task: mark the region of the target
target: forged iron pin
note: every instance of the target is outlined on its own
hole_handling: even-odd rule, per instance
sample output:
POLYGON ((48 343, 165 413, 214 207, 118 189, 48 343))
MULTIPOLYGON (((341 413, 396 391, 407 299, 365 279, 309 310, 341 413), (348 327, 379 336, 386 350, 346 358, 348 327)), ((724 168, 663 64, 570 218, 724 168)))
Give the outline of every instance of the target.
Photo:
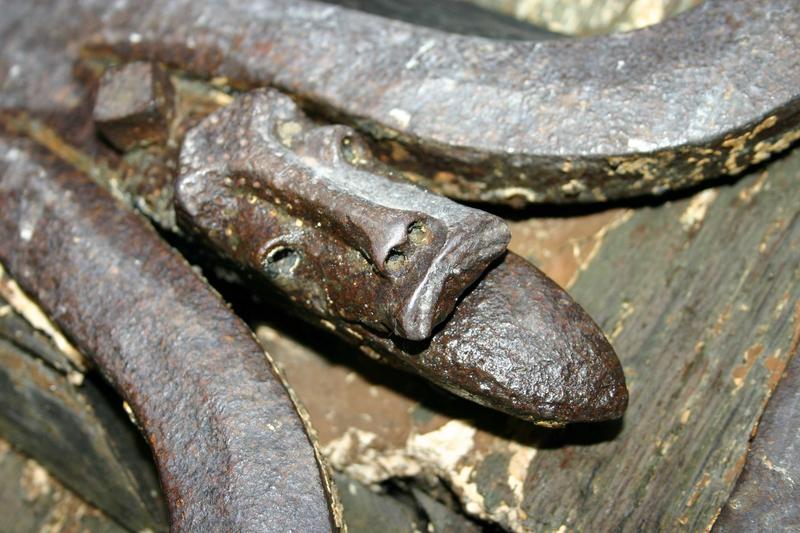
POLYGON ((358 134, 347 126, 318 126, 312 123, 290 98, 276 91, 253 91, 208 118, 185 137, 181 152, 181 173, 176 184, 177 209, 190 228, 200 229, 213 246, 238 262, 267 275, 274 284, 321 315, 364 324, 413 340, 424 340, 451 313, 459 295, 472 284, 494 259, 505 251, 511 235, 501 218, 461 205, 413 185, 360 170, 356 164, 370 153, 358 134))
POLYGON ((209 116, 185 137, 181 155, 181 173, 176 182, 178 220, 186 230, 201 235, 212 247, 282 292, 305 319, 332 325, 339 335, 391 363, 405 367, 462 396, 523 418, 549 424, 609 419, 621 416, 627 406, 627 392, 620 362, 599 328, 564 291, 522 258, 510 253, 489 264, 505 247, 508 237, 505 225, 494 218, 383 175, 367 172, 369 153, 353 130, 340 126, 317 126, 307 119, 288 96, 273 90, 243 94, 227 107, 209 116), (426 327, 413 330, 403 320, 421 307, 426 327), (396 336, 375 330, 380 323, 394 325, 396 336), (437 301, 425 295, 430 283, 437 301))
POLYGON ((123 151, 147 145, 166 141, 168 127, 173 114, 173 88, 165 71, 157 63, 141 62, 133 62, 106 70, 100 82, 93 115, 95 124, 102 133, 114 146, 123 151))

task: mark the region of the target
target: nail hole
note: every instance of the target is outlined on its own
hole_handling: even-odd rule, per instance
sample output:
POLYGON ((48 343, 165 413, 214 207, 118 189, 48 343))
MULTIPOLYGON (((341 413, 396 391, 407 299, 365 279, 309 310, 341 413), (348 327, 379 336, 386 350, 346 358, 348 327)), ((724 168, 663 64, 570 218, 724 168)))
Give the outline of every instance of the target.
POLYGON ((398 273, 402 271, 406 268, 407 259, 404 253, 396 249, 392 249, 388 255, 386 259, 385 264, 387 270, 394 273, 398 273))
POLYGON ((341 141, 341 150, 344 157, 350 164, 356 165, 365 162, 367 159, 367 155, 362 142, 350 136, 344 136, 341 141))
POLYGON ((300 254, 295 250, 281 246, 274 249, 269 252, 266 259, 266 269, 267 275, 273 278, 280 277, 286 277, 291 275, 299 262, 300 258, 300 254))
POLYGON ((421 245, 430 243, 432 235, 429 229, 423 223, 418 221, 411 224, 408 228, 408 235, 410 243, 417 245, 421 245))

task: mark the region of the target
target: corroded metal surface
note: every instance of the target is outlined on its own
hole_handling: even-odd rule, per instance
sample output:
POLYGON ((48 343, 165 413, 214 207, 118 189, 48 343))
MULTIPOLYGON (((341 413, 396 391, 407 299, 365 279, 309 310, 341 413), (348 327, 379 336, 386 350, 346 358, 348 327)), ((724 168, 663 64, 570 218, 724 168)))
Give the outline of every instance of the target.
MULTIPOLYGON (((380 354, 456 392, 526 418, 554 423, 620 417, 627 399, 622 372, 612 350, 590 319, 563 293, 526 262, 509 255, 465 297, 460 309, 430 341, 403 341, 342 320, 324 322, 371 355, 380 354), (478 350, 467 349, 474 339, 484 342, 478 350), (492 320, 506 337, 498 338, 498 330, 488 326, 492 320), (530 313, 528 307, 543 304, 538 312, 530 313), (580 323, 579 327, 568 326, 571 320, 580 323), (482 316, 484 307, 492 316, 482 316)), ((15 31, 0 55, 4 67, 0 107, 26 111, 22 131, 75 167, 102 181, 120 185, 130 177, 136 181, 156 167, 155 201, 149 201, 149 184, 132 196, 137 205, 150 207, 148 214, 171 230, 169 193, 163 194, 172 155, 153 145, 118 156, 98 144, 91 123, 92 83, 84 83, 87 72, 74 62, 84 35, 109 22, 65 3, 50 8, 24 3, 11 5, 2 31, 15 31)), ((180 481, 190 496, 215 496, 197 493, 215 485, 221 479, 215 461, 183 456, 160 469, 168 488, 180 481), (187 472, 182 478, 168 468, 187 472)), ((186 319, 168 309, 148 317, 144 299, 191 305, 189 296, 151 287, 138 287, 139 278, 127 275, 126 293, 137 312, 125 317, 136 324, 160 322, 166 316, 172 324, 186 319)), ((141 414, 140 397, 130 400, 147 434, 172 434, 171 427, 179 428, 187 402, 178 395, 151 394, 150 416, 141 414)), ((229 499, 215 502, 228 508, 210 507, 200 519, 215 520, 227 512, 231 520, 253 518, 248 512, 270 513, 266 507, 255 511, 248 501, 229 499)), ((278 512, 280 519, 303 528, 303 520, 325 521, 328 511, 297 504, 295 514, 278 512)), ((318 489, 318 483, 284 478, 269 488, 294 497, 318 489)), ((179 435, 173 440, 150 440, 160 457, 173 457, 188 447, 179 435)), ((216 395, 248 393, 248 379, 208 395, 205 400, 221 407, 216 395)), ((113 254, 130 239, 121 235, 108 240, 109 251, 97 252, 86 261, 113 254)), ((239 463, 263 459, 263 446, 254 446, 248 451, 239 448, 239 463)), ((187 424, 213 424, 218 420, 202 409, 190 414, 187 424)), ((169 385, 185 387, 188 395, 197 391, 197 383, 172 374, 169 385)), ((95 286, 79 295, 88 302, 110 296, 95 286)), ((255 409, 266 400, 260 391, 241 404, 244 409, 255 409)), ((84 335, 105 317, 109 312, 79 322, 84 335)), ((220 331, 213 314, 196 321, 210 332, 220 331)), ((248 479, 272 479, 255 468, 242 475, 248 479)), ((275 446, 282 450, 304 450, 290 439, 275 446)), ((245 427, 221 431, 225 438, 251 430, 245 427)), ((174 509, 180 502, 178 491, 166 491, 174 509)), ((198 500, 184 498, 185 516, 193 516, 188 508, 198 500)), ((263 423, 251 420, 254 432, 265 431, 263 423)), ((147 378, 137 374, 126 384, 132 386, 147 378)), ((56 222, 48 231, 69 233, 56 222)), ((208 360, 228 357, 236 358, 224 350, 208 360)), ((75 300, 82 281, 70 285, 75 300)), ((250 495, 254 499, 268 489, 257 487, 250 495)), ((98 225, 113 227, 113 215, 98 225)), ((158 343, 158 339, 137 338, 133 341, 158 343)), ((225 105, 229 99, 221 98, 211 106, 225 105)), ((149 388, 165 385, 162 380, 155 384, 141 384, 149 388)), ((132 342, 130 350, 139 350, 142 346, 132 342)), ((30 275, 50 275, 37 269, 30 275)), ((132 257, 146 255, 132 249, 132 257)), ((256 379, 266 370, 254 370, 256 379)), ((181 118, 186 109, 175 109, 181 118)), ((114 363, 101 360, 101 367, 114 363)), ((157 366, 163 360, 147 361, 157 366)), ((108 368, 113 377, 118 368, 108 368)), ((179 106, 188 102, 177 97, 179 106)))
POLYGON ((341 126, 314 127, 285 94, 259 91, 243 95, 223 110, 212 115, 186 136, 181 155, 181 174, 175 187, 181 225, 202 235, 213 247, 282 291, 305 318, 331 328, 372 355, 409 368, 457 394, 524 418, 551 424, 620 418, 628 402, 622 368, 601 330, 568 295, 533 266, 512 253, 501 258, 459 302, 457 298, 505 248, 509 234, 500 220, 364 169, 377 169, 351 130, 341 126), (373 327, 384 322, 402 335, 388 336, 373 327), (382 315, 384 305, 395 314, 382 315), (435 332, 432 327, 449 316, 435 332))
POLYGON ((461 205, 412 185, 359 169, 360 162, 371 157, 361 137, 347 126, 314 125, 287 96, 275 91, 257 91, 242 96, 192 130, 183 142, 175 197, 179 211, 189 228, 200 230, 212 246, 250 268, 263 273, 279 290, 320 316, 360 323, 410 339, 423 340, 451 313, 459 295, 505 250, 511 235, 501 218, 461 205))
POLYGON ((761 161, 800 137, 797 125, 800 100, 800 12, 790 3, 777 0, 708 0, 697 8, 654 26, 628 34, 537 42, 511 42, 445 33, 330 5, 304 1, 267 0, 251 5, 180 0, 125 3, 106 15, 108 23, 86 48, 96 54, 112 52, 123 58, 147 57, 207 76, 225 77, 231 84, 243 87, 272 85, 297 96, 329 116, 352 123, 373 135, 380 155, 440 192, 462 198, 509 203, 591 201, 661 192, 697 184, 705 178, 741 172, 749 163, 761 161))
POLYGON ((133 409, 154 452, 170 510, 173 528, 178 531, 223 530, 326 531, 333 526, 326 479, 319 467, 305 427, 278 376, 266 365, 265 355, 248 330, 179 255, 162 242, 145 223, 84 176, 36 159, 28 152, 4 141, 0 149, 0 260, 61 327, 97 363, 133 409))
POLYGON ((415 343, 401 339, 381 337, 363 327, 339 325, 335 332, 351 342, 358 342, 367 354, 399 362, 454 393, 495 409, 538 422, 560 424, 571 422, 608 420, 621 417, 627 407, 628 395, 622 368, 612 348, 599 328, 582 308, 565 292, 531 264, 510 251, 466 294, 446 323, 429 340, 415 343))
POLYGON ((143 62, 135 62, 107 70, 100 82, 96 98, 93 117, 99 131, 115 146, 121 150, 130 150, 136 147, 166 141, 168 136, 168 128, 173 112, 173 89, 166 73, 158 64, 143 62))
MULTIPOLYGON (((705 178, 735 173, 788 147, 798 136, 800 60, 794 52, 800 45, 800 11, 780 0, 707 0, 695 9, 654 26, 626 34, 539 42, 503 41, 442 32, 331 5, 304 1, 264 0, 256 4, 154 0, 111 4, 74 0, 57 6, 20 3, 6 5, 3 24, 11 28, 25 19, 26 30, 39 29, 36 40, 20 39, 4 51, 5 75, 0 105, 13 105, 47 89, 24 69, 26 55, 48 50, 49 77, 57 84, 72 75, 66 56, 115 56, 119 59, 150 58, 239 87, 275 86, 331 117, 354 125, 372 135, 378 155, 433 189, 455 197, 506 203, 590 201, 655 193, 696 184, 705 178)), ((78 98, 72 90, 59 97, 78 98)))

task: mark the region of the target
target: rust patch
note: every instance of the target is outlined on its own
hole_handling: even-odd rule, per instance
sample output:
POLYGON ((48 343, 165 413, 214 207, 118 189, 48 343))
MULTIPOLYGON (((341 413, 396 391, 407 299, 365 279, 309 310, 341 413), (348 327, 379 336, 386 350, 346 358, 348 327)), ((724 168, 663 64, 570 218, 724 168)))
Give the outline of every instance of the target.
POLYGON ((689 498, 686 503, 686 507, 692 507, 697 501, 701 495, 702 491, 710 484, 711 478, 708 473, 703 473, 702 479, 695 484, 692 495, 689 498))
POLYGON ((745 379, 758 358, 763 352, 764 347, 760 344, 756 344, 746 349, 744 356, 744 362, 734 368, 731 373, 733 380, 734 386, 733 393, 737 392, 743 385, 745 379))
POLYGON ((773 391, 782 378, 784 371, 788 363, 786 358, 781 357, 780 350, 777 350, 773 356, 767 357, 764 361, 764 365, 769 373, 768 388, 773 391))
POLYGON ((723 478, 726 484, 731 485, 735 482, 741 473, 743 469, 747 459, 748 455, 748 451, 744 451, 739 457, 731 468, 726 471, 723 478))

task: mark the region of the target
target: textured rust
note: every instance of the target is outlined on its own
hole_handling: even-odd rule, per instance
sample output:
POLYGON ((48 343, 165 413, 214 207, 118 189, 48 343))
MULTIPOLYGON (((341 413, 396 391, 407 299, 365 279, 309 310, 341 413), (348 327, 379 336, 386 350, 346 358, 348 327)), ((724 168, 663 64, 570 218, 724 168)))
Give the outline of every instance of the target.
POLYGON ((252 4, 184 0, 101 3, 73 0, 59 4, 14 2, 5 5, 3 26, 39 33, 14 42, 3 55, 8 68, 0 105, 14 105, 35 96, 43 108, 51 86, 64 84, 78 49, 85 56, 116 60, 151 59, 237 88, 277 87, 339 122, 349 123, 368 133, 378 155, 436 191, 460 198, 508 203, 593 201, 663 192, 700 183, 707 178, 736 173, 790 146, 799 136, 800 101, 800 10, 781 0, 707 0, 697 8, 649 28, 623 34, 577 39, 510 41, 449 33, 327 4, 298 0, 265 0, 252 4), (27 72, 29 57, 47 55, 47 84, 27 72))
POLYGON ((214 248, 280 290, 308 320, 328 326, 372 355, 411 369, 459 395, 524 418, 548 424, 620 418, 627 404, 627 392, 620 364, 601 330, 569 296, 529 263, 511 253, 501 258, 457 304, 457 297, 506 246, 508 229, 499 220, 380 174, 356 135, 347 127, 313 125, 286 96, 274 91, 247 93, 188 133, 181 152, 181 174, 175 185, 180 223, 190 231, 199 232, 214 248), (384 323, 401 335, 386 335, 373 327, 384 323), (403 258, 400 266, 390 265, 398 254, 403 258), (450 315, 436 332, 431 328, 450 315))
MULTIPOLYGON (((0 52, 0 106, 47 116, 70 112, 75 142, 103 152, 86 134, 88 88, 75 83, 77 53, 92 61, 153 60, 189 77, 204 78, 228 91, 269 86, 279 88, 320 115, 359 128, 382 165, 342 126, 314 126, 285 101, 281 108, 293 117, 275 130, 242 135, 238 141, 274 141, 273 151, 242 147, 221 154, 253 161, 221 163, 213 151, 201 152, 208 131, 224 133, 228 123, 196 130, 186 145, 187 166, 178 185, 183 223, 296 300, 292 310, 359 345, 366 353, 406 367, 463 396, 528 419, 552 423, 620 417, 628 400, 621 368, 606 339, 581 308, 534 267, 512 253, 501 256, 463 293, 498 251, 488 248, 462 275, 443 274, 426 310, 411 305, 445 233, 434 232, 434 213, 415 207, 412 216, 398 205, 375 208, 378 198, 356 198, 342 181, 330 180, 334 167, 348 176, 405 177, 455 197, 508 203, 590 201, 652 193, 693 185, 708 177, 737 173, 798 139, 800 14, 791 4, 773 0, 707 0, 700 8, 643 31, 587 39, 514 42, 451 34, 308 1, 266 0, 253 4, 185 0, 100 3, 74 0, 60 3, 9 2, 0 25, 5 45, 0 52), (369 205, 354 222, 338 210, 330 194, 338 190, 350 210, 369 205), (274 165, 309 180, 275 187, 274 165), (343 289, 361 263, 364 280, 353 294, 343 289), (337 280, 330 251, 348 253, 337 280), (223 173, 195 188, 190 173, 223 173), (256 191, 253 181, 270 176, 274 186, 256 191), (391 231, 376 231, 375 222, 387 223, 391 231)), ((178 529, 219 521, 235 529, 265 522, 311 530, 329 526, 324 490, 299 419, 244 328, 170 250, 84 177, 21 161, 27 152, 5 147, 0 258, 70 335, 87 348, 132 403, 157 455, 178 529), (283 413, 284 431, 267 433, 259 410, 265 403, 283 413), (285 464, 264 455, 265 442, 287 452, 285 464), (307 493, 310 503, 287 501, 307 493), (275 496, 268 507, 253 502, 275 496)), ((111 99, 112 113, 95 115, 105 136, 122 151, 165 140, 161 120, 166 108, 111 99), (135 129, 143 111, 158 128, 135 129)), ((157 103, 160 83, 129 87, 157 103)), ((135 170, 141 163, 128 153, 122 162, 110 157, 111 165, 135 170)), ((172 177, 158 150, 151 154, 162 178, 172 177)), ((137 66, 164 80, 157 65, 137 66)), ((170 221, 171 202, 165 202, 161 218, 170 221)), ((485 242, 503 243, 499 231, 485 242)))
POLYGON ((300 0, 264 0, 252 5, 216 1, 152 0, 116 7, 113 19, 96 35, 84 39, 95 54, 112 52, 122 59, 151 58, 203 76, 222 77, 238 87, 275 86, 304 100, 330 117, 353 124, 371 134, 382 157, 441 192, 461 198, 510 203, 594 201, 662 192, 694 185, 710 177, 740 173, 745 167, 789 146, 799 137, 800 99, 800 12, 793 3, 779 0, 706 0, 697 8, 656 25, 629 33, 587 38, 538 41, 507 41, 447 33, 332 5, 300 0))
POLYGON ((183 143, 175 196, 179 212, 188 228, 201 231, 213 247, 252 269, 261 272, 291 299, 324 317, 360 323, 413 340, 429 338, 434 327, 451 313, 459 295, 505 250, 511 235, 504 222, 496 216, 458 204, 413 185, 358 169, 370 156, 360 136, 346 126, 314 125, 287 96, 275 91, 257 91, 242 96, 191 131, 183 143))
POLYGON ((428 341, 416 342, 379 336, 362 327, 337 326, 336 332, 348 341, 360 343, 367 353, 404 365, 454 393, 490 407, 541 423, 557 425, 570 422, 607 420, 621 417, 627 407, 628 395, 622 368, 612 348, 599 328, 579 305, 565 292, 531 264, 510 251, 464 296, 447 322, 428 341))
POLYGON ((15 278, 99 366, 131 406, 153 450, 169 506, 174 531, 226 530, 325 531, 333 527, 326 480, 317 463, 313 446, 283 384, 267 364, 264 353, 245 326, 177 253, 168 247, 142 219, 126 209, 86 177, 34 158, 29 151, 3 141, 0 145, 0 260, 15 278))

